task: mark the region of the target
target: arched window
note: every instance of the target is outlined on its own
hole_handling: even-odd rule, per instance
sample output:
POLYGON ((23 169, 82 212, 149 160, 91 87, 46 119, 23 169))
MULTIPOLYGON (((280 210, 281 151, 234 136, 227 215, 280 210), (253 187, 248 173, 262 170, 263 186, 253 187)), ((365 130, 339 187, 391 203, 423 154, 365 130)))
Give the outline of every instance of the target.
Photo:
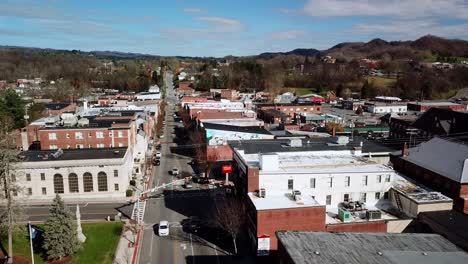
POLYGON ((78 181, 78 176, 74 173, 70 173, 68 177, 69 191, 71 193, 75 193, 79 192, 78 181))
POLYGON ((98 191, 108 191, 107 180, 107 176, 105 172, 99 172, 98 175, 98 191))
POLYGON ((83 184, 84 192, 92 192, 93 190, 93 179, 91 173, 87 172, 83 174, 83 184))
POLYGON ((61 174, 55 174, 53 178, 54 188, 54 193, 64 193, 64 189, 63 178, 61 174))

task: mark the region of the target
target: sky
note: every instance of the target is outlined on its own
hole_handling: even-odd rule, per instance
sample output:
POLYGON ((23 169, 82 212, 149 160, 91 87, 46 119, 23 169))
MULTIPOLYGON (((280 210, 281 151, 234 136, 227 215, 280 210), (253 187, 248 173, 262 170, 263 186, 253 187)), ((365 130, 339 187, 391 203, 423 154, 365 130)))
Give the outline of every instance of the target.
POLYGON ((214 56, 219 57, 229 55, 244 56, 268 52, 287 51, 299 48, 327 49, 341 42, 368 41, 375 38, 381 38, 387 40, 413 40, 428 34, 450 38, 468 39, 468 0, 195 0, 81 0, 77 1, 57 0, 0 0, 0 45, 6 45, 90 51, 102 50, 141 53, 168 56, 214 56))

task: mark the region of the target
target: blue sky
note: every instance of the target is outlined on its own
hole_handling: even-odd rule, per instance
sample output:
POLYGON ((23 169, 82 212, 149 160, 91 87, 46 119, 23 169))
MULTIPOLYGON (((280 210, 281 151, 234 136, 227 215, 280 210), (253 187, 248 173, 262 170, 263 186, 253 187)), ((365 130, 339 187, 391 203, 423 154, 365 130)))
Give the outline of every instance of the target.
POLYGON ((46 48, 93 50, 107 50, 145 53, 159 55, 215 56, 236 55, 251 55, 269 51, 286 51, 298 48, 310 48, 325 49, 341 42, 366 41, 378 37, 388 40, 410 40, 428 34, 452 38, 468 39, 468 0, 265 0, 193 0, 133 0, 82 0, 78 1, 56 0, 18 0, 12 1, 0 0, 0 45, 15 45, 46 48))

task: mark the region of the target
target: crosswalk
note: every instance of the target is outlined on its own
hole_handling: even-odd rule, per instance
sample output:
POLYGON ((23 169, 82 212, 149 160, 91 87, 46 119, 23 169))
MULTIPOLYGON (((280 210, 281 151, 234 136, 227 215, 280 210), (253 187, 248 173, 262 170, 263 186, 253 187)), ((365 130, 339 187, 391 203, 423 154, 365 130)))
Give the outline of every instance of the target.
POLYGON ((132 213, 132 219, 137 221, 137 223, 141 224, 143 221, 143 219, 146 207, 146 201, 142 201, 138 199, 137 202, 134 203, 134 205, 132 213))

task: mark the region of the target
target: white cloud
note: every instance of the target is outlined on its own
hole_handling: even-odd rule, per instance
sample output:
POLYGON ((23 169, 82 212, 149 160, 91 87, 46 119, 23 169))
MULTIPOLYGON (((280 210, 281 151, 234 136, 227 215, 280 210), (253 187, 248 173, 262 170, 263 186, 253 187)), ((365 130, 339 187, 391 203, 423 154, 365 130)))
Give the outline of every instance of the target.
POLYGON ((287 40, 295 39, 299 37, 305 36, 308 33, 304 30, 290 30, 288 31, 273 32, 269 34, 272 39, 287 40))
POLYGON ((203 11, 202 9, 198 8, 185 8, 182 10, 186 13, 202 13, 203 11))
POLYGON ((212 25, 214 31, 223 32, 240 32, 244 30, 245 29, 245 25, 238 20, 228 18, 209 16, 204 16, 206 17, 201 17, 195 18, 198 20, 204 22, 206 22, 212 25))
POLYGON ((398 20, 385 23, 369 23, 363 24, 363 23, 354 25, 350 32, 354 34, 365 35, 386 35, 392 39, 412 39, 417 38, 423 35, 430 34, 445 37, 468 37, 468 23, 445 25, 439 24, 439 22, 435 20, 398 20))
POLYGON ((390 17, 411 18, 434 17, 456 18, 461 19, 468 19, 468 3, 463 0, 308 0, 303 11, 310 16, 321 17, 366 16, 371 16, 376 17, 381 16, 390 17))

